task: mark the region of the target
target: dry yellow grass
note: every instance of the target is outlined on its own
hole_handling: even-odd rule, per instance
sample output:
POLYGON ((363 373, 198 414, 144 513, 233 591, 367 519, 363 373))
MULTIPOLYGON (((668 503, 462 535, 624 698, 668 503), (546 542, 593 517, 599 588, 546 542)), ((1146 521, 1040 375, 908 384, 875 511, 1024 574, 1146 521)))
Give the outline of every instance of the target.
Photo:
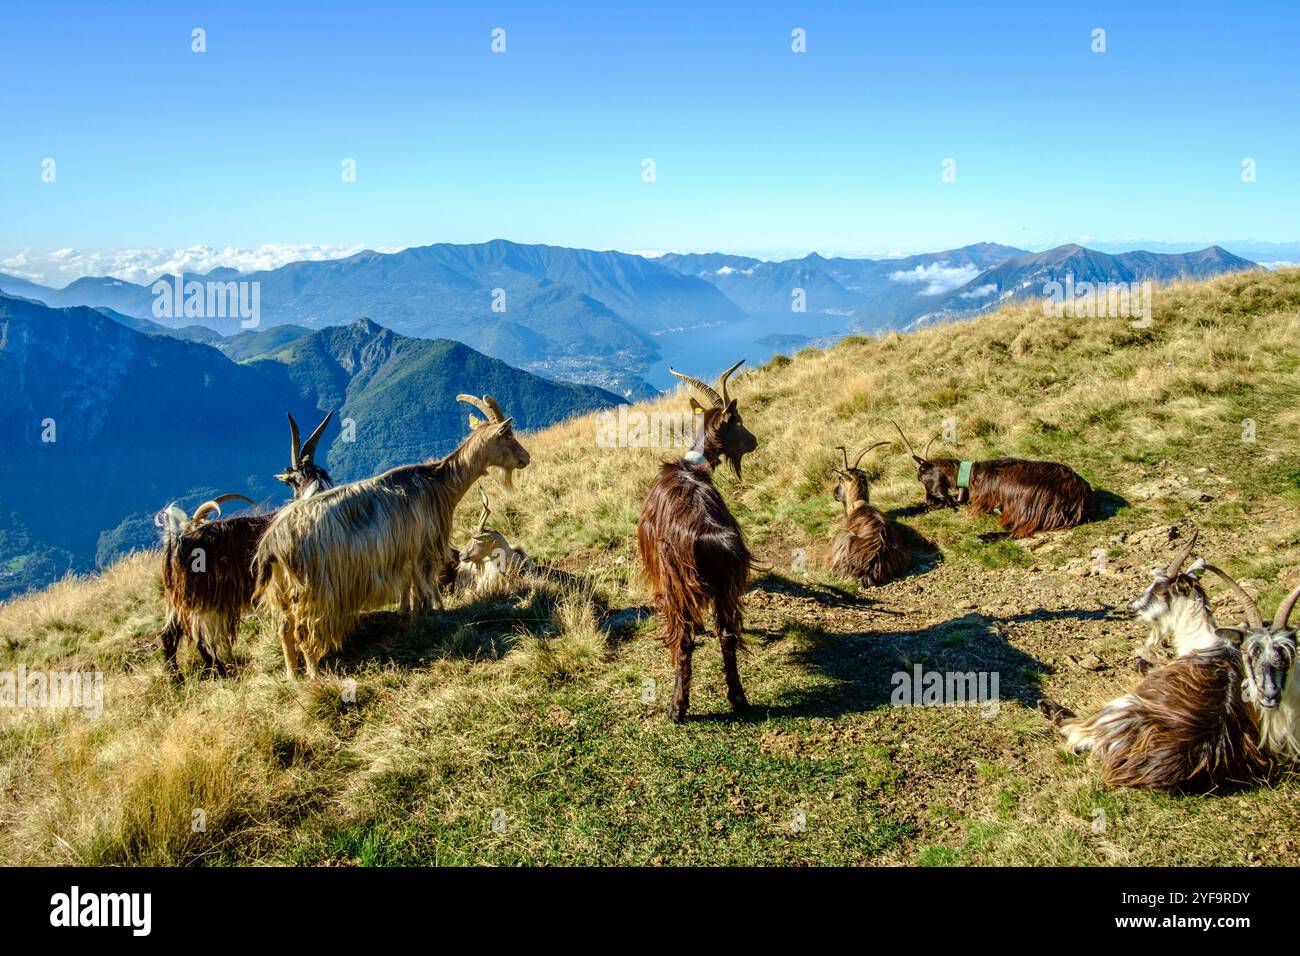
MULTIPOLYGON (((717 479, 764 561, 783 574, 766 577, 749 596, 750 653, 741 663, 754 713, 732 721, 723 702, 716 647, 699 653, 693 723, 666 727, 653 691, 670 680, 666 656, 651 640, 631 539, 639 504, 657 463, 681 450, 599 448, 593 415, 524 438, 534 458, 511 498, 494 491, 494 520, 513 542, 574 576, 499 587, 412 625, 389 611, 367 616, 350 650, 327 663, 333 676, 313 684, 282 681, 277 642, 254 618, 244 625, 245 662, 235 679, 169 682, 152 641, 162 615, 157 554, 134 555, 105 572, 0 605, 0 668, 102 669, 108 683, 104 715, 0 710, 0 861, 56 863, 358 862, 729 863, 1300 863, 1300 804, 1293 776, 1238 793, 1193 799, 1101 792, 1089 765, 1062 756, 1031 704, 1039 688, 1086 708, 1134 682, 1123 661, 1139 634, 1095 610, 1130 598, 1161 551, 1132 533, 1167 523, 1196 521, 1211 552, 1271 600, 1300 577, 1300 272, 1246 274, 1157 290, 1152 327, 1135 330, 1126 319, 1047 319, 1035 304, 1015 305, 973 322, 808 351, 738 376, 732 389, 761 448, 746 461, 745 480, 717 479), (952 418, 964 457, 1012 454, 1066 460, 1108 495, 1107 520, 1067 532, 1039 553, 975 537, 992 526, 951 514, 911 515, 921 493, 906 455, 878 453, 872 500, 901 514, 944 551, 942 565, 856 600, 831 579, 789 571, 795 548, 815 564, 837 521, 828 483, 836 445, 893 437, 890 418, 921 441, 952 418), (958 711, 890 708, 879 697, 890 671, 911 664, 1002 669, 1006 699, 996 720, 958 711), (1101 548, 1113 559, 1107 575, 1083 578, 1064 572, 1101 548), (1094 652, 1108 667, 1093 673, 1068 662, 1094 652), (1099 807, 1111 823, 1103 835, 1090 829, 1099 807), (796 835, 788 822, 797 809, 810 823, 796 835), (1242 442, 1243 418, 1255 422, 1256 442, 1242 442), (1204 487, 1211 502, 1181 493, 1204 487)), ((671 412, 685 407, 680 393, 637 408, 671 412)), ((478 510, 468 503, 458 516, 461 538, 478 510)))

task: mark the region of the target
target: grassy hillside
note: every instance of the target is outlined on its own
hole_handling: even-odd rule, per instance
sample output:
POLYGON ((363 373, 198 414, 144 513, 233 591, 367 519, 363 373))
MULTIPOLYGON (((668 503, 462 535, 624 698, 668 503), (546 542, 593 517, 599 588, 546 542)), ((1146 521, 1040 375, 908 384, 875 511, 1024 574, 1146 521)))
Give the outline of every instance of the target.
MULTIPOLYGON (((157 555, 135 555, 104 573, 0 606, 0 651, 8 668, 99 668, 108 675, 104 716, 0 711, 0 860, 5 862, 390 864, 395 863, 1300 864, 1300 780, 1290 771, 1259 787, 1199 798, 1102 791, 1089 764, 1064 754, 1032 703, 1041 693, 1086 710, 1137 683, 1128 659, 1143 630, 1106 612, 1136 596, 1170 552, 1169 528, 1201 527, 1204 551, 1272 605, 1300 576, 1300 272, 1242 274, 1159 290, 1149 329, 1118 319, 1048 319, 1028 303, 964 324, 802 353, 739 376, 733 390, 761 448, 747 461, 744 483, 723 475, 718 482, 768 567, 749 594, 743 678, 753 707, 740 719, 727 711, 716 642, 697 652, 691 722, 671 727, 661 716, 672 681, 667 654, 654 642, 631 541, 636 512, 657 462, 677 450, 598 448, 591 416, 526 438, 533 460, 510 499, 489 480, 501 529, 564 575, 465 602, 411 625, 389 610, 368 615, 346 654, 326 661, 335 679, 287 685, 274 636, 249 619, 238 678, 169 683, 151 638, 161 619, 157 555), (891 417, 920 441, 952 418, 963 458, 1011 454, 1067 460, 1103 491, 1107 519, 1023 546, 978 537, 996 526, 955 513, 919 514, 920 488, 905 456, 878 451, 873 499, 938 546, 920 573, 863 594, 817 569, 838 519, 829 484, 835 446, 892 437, 891 417), (891 674, 916 664, 938 671, 995 671, 1001 679, 999 709, 891 707, 891 674), (205 811, 205 830, 193 832, 194 810, 205 811)), ((680 395, 641 410, 682 408, 680 395)), ((467 501, 457 539, 474 517, 467 501)))

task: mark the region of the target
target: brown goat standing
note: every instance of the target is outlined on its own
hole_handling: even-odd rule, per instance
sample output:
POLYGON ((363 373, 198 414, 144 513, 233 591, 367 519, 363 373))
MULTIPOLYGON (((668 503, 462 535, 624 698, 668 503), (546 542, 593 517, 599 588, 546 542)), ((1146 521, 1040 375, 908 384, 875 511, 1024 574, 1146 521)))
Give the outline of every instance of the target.
MULTIPOLYGON (((251 563, 258 543, 271 523, 274 513, 237 516, 209 521, 211 514, 220 514, 220 503, 245 496, 230 494, 205 503, 189 518, 172 504, 159 513, 154 522, 164 531, 163 587, 166 616, 159 638, 167 665, 174 674, 177 670, 177 651, 182 640, 192 641, 205 666, 223 675, 233 656, 233 646, 241 616, 251 608, 254 585, 251 563)), ((298 427, 292 416, 287 415, 291 430, 291 463, 288 470, 274 477, 291 487, 295 500, 333 485, 327 472, 313 462, 316 445, 333 414, 332 410, 304 443, 300 443, 298 427)))
POLYGON ((834 496, 844 507, 845 528, 835 537, 830 556, 830 567, 834 572, 853 578, 866 585, 880 585, 903 574, 910 566, 910 550, 899 527, 880 511, 869 504, 869 484, 866 474, 857 467, 867 452, 890 442, 878 442, 862 449, 850 466, 845 447, 838 447, 844 454, 844 470, 836 469, 837 481, 834 496))
POLYGON ((672 654, 677 683, 666 715, 674 722, 684 721, 689 705, 692 654, 696 636, 706 632, 705 618, 711 606, 720 640, 730 706, 737 711, 748 704, 738 672, 736 654, 742 643, 743 619, 742 596, 747 587, 752 559, 741 530, 712 481, 712 472, 725 457, 739 478, 743 456, 757 448, 756 438, 745 428, 735 402, 727 393, 727 379, 740 366, 740 361, 720 376, 721 394, 700 380, 670 371, 710 399, 710 408, 691 407, 701 416, 694 447, 679 461, 663 463, 646 497, 637 526, 637 540, 643 570, 662 620, 661 638, 672 654))
POLYGON ((923 453, 918 456, 898 425, 894 423, 918 467, 918 478, 924 486, 927 507, 953 507, 967 502, 969 514, 976 516, 996 513, 1003 528, 1012 538, 1020 539, 1045 531, 1074 527, 1096 516, 1098 505, 1097 495, 1088 482, 1067 466, 1053 462, 1009 458, 969 462, 946 458, 932 460, 927 457, 933 438, 927 444, 923 453))

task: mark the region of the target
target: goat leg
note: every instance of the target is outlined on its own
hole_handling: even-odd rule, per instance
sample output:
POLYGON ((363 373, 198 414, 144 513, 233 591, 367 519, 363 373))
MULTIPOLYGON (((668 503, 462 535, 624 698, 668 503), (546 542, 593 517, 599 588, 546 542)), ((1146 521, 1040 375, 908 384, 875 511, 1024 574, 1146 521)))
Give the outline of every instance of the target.
POLYGON ((733 609, 725 609, 720 606, 715 606, 715 611, 723 660, 724 672, 726 680, 728 701, 733 711, 738 711, 748 706, 748 701, 739 676, 737 664, 737 651, 740 641, 741 625, 733 609))
POLYGON ((1047 698, 1040 698, 1037 702, 1037 710, 1059 727, 1062 721, 1074 717, 1074 713, 1057 702, 1047 698))
POLYGON ((297 672, 297 660, 298 654, 296 634, 296 622, 293 616, 289 615, 280 623, 281 639, 287 678, 291 682, 296 680, 297 672))
POLYGON ((168 670, 174 678, 180 675, 177 659, 177 650, 181 635, 181 629, 178 621, 169 616, 159 636, 166 666, 168 670))
POLYGON ((691 657, 694 645, 693 634, 687 630, 672 646, 676 678, 673 697, 667 712, 667 719, 675 723, 681 723, 685 721, 688 708, 691 676, 691 657))

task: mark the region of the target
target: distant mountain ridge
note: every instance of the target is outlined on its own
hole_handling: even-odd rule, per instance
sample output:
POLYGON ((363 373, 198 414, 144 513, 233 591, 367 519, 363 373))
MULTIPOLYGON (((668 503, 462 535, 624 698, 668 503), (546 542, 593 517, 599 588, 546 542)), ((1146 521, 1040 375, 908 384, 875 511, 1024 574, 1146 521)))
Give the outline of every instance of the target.
POLYGON ((1075 244, 1068 244, 1042 252, 1011 258, 983 272, 962 286, 935 300, 933 310, 916 318, 920 323, 942 317, 964 317, 987 310, 1004 301, 1046 296, 1048 283, 1064 283, 1068 277, 1073 284, 1107 282, 1111 283, 1164 282, 1180 279, 1203 279, 1226 273, 1258 268, 1257 264, 1215 246, 1189 253, 1165 254, 1136 251, 1118 254, 1107 254, 1075 244))
POLYGON ((978 243, 946 251, 887 259, 809 256, 776 262, 718 252, 663 255, 658 257, 496 240, 468 245, 440 243, 389 253, 366 251, 341 259, 302 261, 241 276, 227 268, 185 278, 200 282, 257 282, 261 321, 255 330, 242 330, 239 319, 154 316, 152 287, 104 277, 85 277, 58 291, 0 274, 0 291, 58 306, 89 305, 142 331, 208 342, 238 359, 252 357, 247 348, 265 348, 260 332, 277 327, 281 347, 295 337, 292 327, 317 330, 368 316, 400 335, 425 339, 450 338, 515 366, 552 378, 600 385, 628 397, 643 397, 653 391, 641 377, 651 368, 689 361, 702 367, 725 367, 739 347, 754 361, 769 355, 779 336, 808 335, 821 340, 851 332, 876 332, 929 321, 974 317, 1004 298, 1035 294, 1044 283, 1071 270, 1075 281, 1196 279, 1255 266, 1217 246, 1190 253, 1162 254, 1139 251, 1109 254, 1072 244, 1037 253, 997 243, 978 243))

